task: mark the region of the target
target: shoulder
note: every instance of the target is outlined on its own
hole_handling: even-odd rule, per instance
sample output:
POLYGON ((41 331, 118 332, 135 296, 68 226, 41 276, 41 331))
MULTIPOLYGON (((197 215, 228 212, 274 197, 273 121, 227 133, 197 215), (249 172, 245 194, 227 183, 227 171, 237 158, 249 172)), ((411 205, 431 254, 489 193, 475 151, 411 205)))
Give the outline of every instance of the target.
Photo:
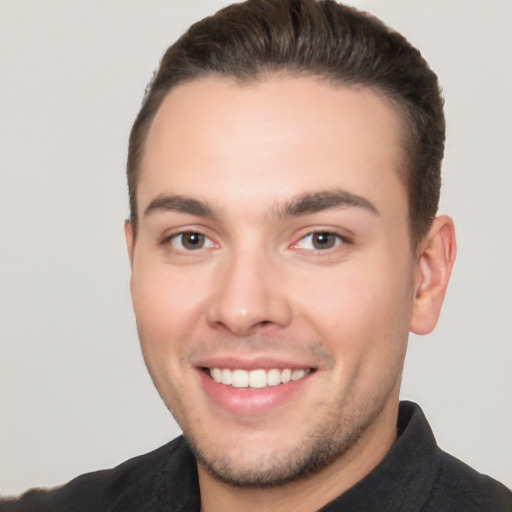
POLYGON ((438 445, 422 410, 418 405, 410 402, 405 402, 401 404, 399 423, 402 422, 406 452, 401 461, 408 461, 408 467, 417 469, 414 480, 421 481, 421 486, 425 500, 419 510, 425 512, 512 512, 512 492, 504 485, 490 477, 480 473, 455 457, 443 451, 438 445), (422 462, 411 461, 411 454, 415 454, 414 459, 421 455, 422 462), (419 474, 430 475, 427 479, 420 480, 419 474))
POLYGON ((432 488, 432 492, 424 511, 463 512, 485 512, 489 511, 498 512, 512 512, 512 492, 504 485, 490 477, 480 473, 456 458, 440 450, 438 451, 439 469, 432 488))
POLYGON ((401 510, 414 510, 426 512, 512 512, 512 493, 507 487, 488 476, 481 474, 466 464, 445 452, 438 446, 427 419, 419 406, 411 402, 401 402, 398 421, 399 439, 386 458, 387 462, 400 477, 400 495, 395 497, 403 503, 401 510), (404 493, 405 482, 409 484, 404 493))
POLYGON ((181 493, 181 489, 173 491, 172 486, 191 486, 190 480, 195 478, 195 466, 193 458, 181 437, 149 453, 131 459, 114 468, 85 474, 78 477, 61 487, 53 489, 33 489, 18 498, 2 501, 0 507, 1 512, 33 512, 60 511, 73 512, 111 510, 152 510, 147 506, 160 500, 156 489, 163 486, 170 491, 169 496, 181 493), (180 475, 180 479, 173 479, 173 473, 180 475), (188 483, 185 477, 188 472, 188 483))

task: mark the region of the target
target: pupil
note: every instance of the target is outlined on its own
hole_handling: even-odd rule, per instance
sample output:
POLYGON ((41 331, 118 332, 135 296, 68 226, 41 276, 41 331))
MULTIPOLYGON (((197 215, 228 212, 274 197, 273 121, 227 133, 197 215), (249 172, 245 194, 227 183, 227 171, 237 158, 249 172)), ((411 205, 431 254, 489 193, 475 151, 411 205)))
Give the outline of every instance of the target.
POLYGON ((316 249, 328 249, 333 247, 335 243, 335 238, 332 234, 328 233, 318 233, 313 236, 313 244, 316 249))
POLYGON ((201 248, 204 243, 204 235, 197 233, 189 233, 183 236, 183 246, 188 249, 192 249, 192 250, 201 248))

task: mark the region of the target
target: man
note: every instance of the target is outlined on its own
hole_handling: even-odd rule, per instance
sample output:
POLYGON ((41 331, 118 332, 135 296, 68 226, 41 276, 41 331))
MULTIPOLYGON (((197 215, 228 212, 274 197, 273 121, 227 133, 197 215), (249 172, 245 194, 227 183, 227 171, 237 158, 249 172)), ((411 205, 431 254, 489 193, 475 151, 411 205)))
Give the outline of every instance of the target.
POLYGON ((373 18, 332 2, 255 0, 231 7, 193 26, 164 56, 131 133, 128 162, 131 215, 125 229, 132 270, 131 291, 144 358, 156 387, 186 436, 111 470, 82 476, 56 491, 29 493, 16 502, 2 504, 4 510, 303 510, 511 510, 512 496, 506 488, 439 451, 419 406, 397 402, 409 330, 422 335, 435 328, 455 256, 454 224, 448 217, 436 217, 444 136, 444 117, 437 79, 415 48, 373 18))

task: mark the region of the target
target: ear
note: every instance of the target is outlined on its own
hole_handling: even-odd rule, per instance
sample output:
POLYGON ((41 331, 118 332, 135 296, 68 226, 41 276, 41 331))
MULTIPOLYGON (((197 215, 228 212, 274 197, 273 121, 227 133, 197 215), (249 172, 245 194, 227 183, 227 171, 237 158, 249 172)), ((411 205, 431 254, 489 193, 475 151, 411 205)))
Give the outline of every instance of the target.
POLYGON ((434 219, 432 225, 424 239, 419 245, 416 256, 415 285, 415 292, 410 330, 417 334, 429 334, 435 327, 439 317, 456 254, 456 242, 453 222, 448 216, 441 216, 434 219))
POLYGON ((133 268, 134 253, 135 243, 135 236, 133 226, 130 220, 126 220, 124 226, 125 237, 130 265, 133 268))

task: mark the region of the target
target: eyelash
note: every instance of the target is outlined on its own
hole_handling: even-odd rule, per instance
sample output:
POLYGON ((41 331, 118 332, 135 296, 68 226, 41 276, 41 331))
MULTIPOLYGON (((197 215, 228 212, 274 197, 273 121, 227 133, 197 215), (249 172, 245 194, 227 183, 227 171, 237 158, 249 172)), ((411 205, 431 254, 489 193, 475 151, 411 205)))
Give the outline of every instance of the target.
MULTIPOLYGON (((353 243, 350 237, 335 230, 321 229, 307 232, 297 240, 290 248, 315 253, 313 254, 330 253, 341 245, 349 245, 353 243), (298 246, 309 237, 321 236, 323 235, 331 237, 335 237, 334 246, 326 248, 306 248, 298 246)), ((158 244, 162 246, 170 246, 180 252, 186 252, 191 253, 205 249, 209 249, 218 245, 208 236, 198 230, 187 230, 165 236, 158 244), (203 242, 207 244, 207 246, 202 245, 201 247, 188 249, 184 248, 178 248, 172 243, 176 240, 182 239, 181 245, 183 246, 183 238, 187 235, 196 235, 202 238, 203 242)))
POLYGON ((160 245, 165 246, 170 245, 174 248, 173 242, 176 240, 182 239, 182 246, 183 244, 183 237, 190 235, 196 235, 204 240, 202 242, 208 243, 207 247, 202 246, 194 249, 177 248, 178 251, 185 252, 193 252, 198 251, 205 248, 210 248, 216 245, 209 237, 200 231, 192 230, 188 230, 179 232, 166 236, 160 241, 160 245))
POLYGON ((312 251, 316 254, 325 253, 330 253, 338 247, 342 245, 348 245, 352 244, 352 240, 347 235, 343 234, 338 231, 330 229, 320 229, 308 232, 301 237, 292 247, 299 250, 312 251), (332 247, 322 248, 308 248, 306 249, 299 247, 299 244, 304 241, 311 236, 311 239, 316 236, 320 236, 323 235, 331 237, 335 237, 334 245, 332 247))

